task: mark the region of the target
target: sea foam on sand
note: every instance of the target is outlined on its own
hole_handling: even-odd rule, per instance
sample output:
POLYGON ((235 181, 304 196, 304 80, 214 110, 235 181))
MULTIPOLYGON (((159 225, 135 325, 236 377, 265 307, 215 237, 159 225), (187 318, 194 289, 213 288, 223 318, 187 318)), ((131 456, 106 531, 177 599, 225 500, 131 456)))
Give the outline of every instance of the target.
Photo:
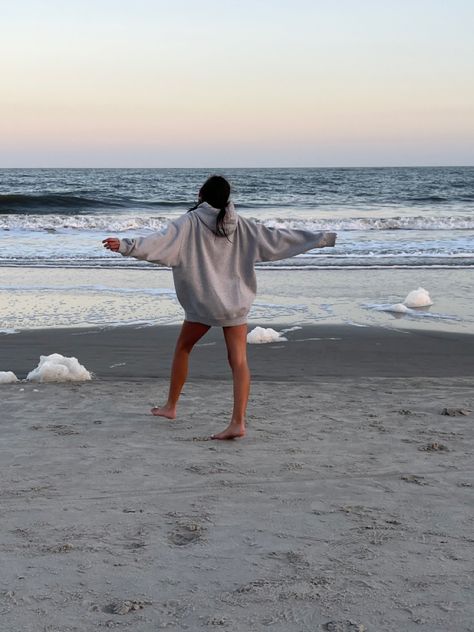
POLYGON ((85 381, 93 379, 90 373, 75 357, 66 357, 59 354, 55 353, 48 356, 40 356, 40 361, 37 367, 28 374, 26 379, 35 382, 58 382, 85 381))
POLYGON ((373 308, 382 311, 404 314, 416 315, 416 311, 412 311, 415 308, 427 307, 433 305, 433 301, 432 301, 428 291, 421 287, 408 293, 403 303, 376 305, 370 306, 373 308))
POLYGON ((5 384, 14 383, 19 381, 15 374, 11 371, 3 372, 5 371, 0 371, 0 384, 5 384))
POLYGON ((287 341, 287 339, 278 332, 271 328, 263 328, 257 325, 252 331, 248 333, 247 338, 247 342, 250 344, 259 344, 275 342, 282 341, 287 341))
POLYGON ((417 290, 413 290, 408 294, 403 302, 404 305, 409 308, 425 307, 433 305, 433 302, 430 297, 429 292, 420 286, 417 290))
POLYGON ((409 308, 403 303, 398 303, 396 304, 392 304, 387 306, 382 309, 382 311, 388 311, 396 313, 410 313, 412 310, 409 308))

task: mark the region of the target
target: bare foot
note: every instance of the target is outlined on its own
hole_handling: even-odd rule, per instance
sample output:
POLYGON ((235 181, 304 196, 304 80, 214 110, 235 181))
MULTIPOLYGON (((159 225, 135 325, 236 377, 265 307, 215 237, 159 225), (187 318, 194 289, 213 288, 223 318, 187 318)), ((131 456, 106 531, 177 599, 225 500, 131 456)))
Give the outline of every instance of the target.
POLYGON ((245 436, 246 432, 245 426, 242 424, 237 424, 231 423, 225 430, 215 435, 211 435, 210 439, 217 440, 231 440, 237 438, 241 438, 245 436))
POLYGON ((153 407, 151 410, 152 415, 157 416, 161 416, 170 419, 175 419, 176 417, 176 408, 172 408, 168 406, 163 406, 165 407, 153 407))

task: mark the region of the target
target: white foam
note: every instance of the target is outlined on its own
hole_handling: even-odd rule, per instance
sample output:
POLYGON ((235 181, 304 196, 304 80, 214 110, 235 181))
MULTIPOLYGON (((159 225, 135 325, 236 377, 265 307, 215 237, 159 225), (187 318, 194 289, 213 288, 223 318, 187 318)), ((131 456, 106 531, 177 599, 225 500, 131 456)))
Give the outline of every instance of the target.
POLYGON ((398 304, 394 304, 386 306, 380 307, 381 311, 384 311, 398 313, 410 313, 413 311, 403 303, 396 303, 398 304))
POLYGON ((403 302, 405 306, 410 308, 425 307, 433 305, 433 301, 432 301, 428 292, 424 288, 420 287, 416 290, 414 290, 409 293, 403 302))
POLYGON ((293 326, 293 327, 282 329, 281 331, 282 335, 283 333, 287 333, 292 332, 297 330, 301 330, 303 328, 300 326, 293 326))
MULTIPOLYGON (((12 214, 0 216, 0 230, 59 231, 84 230, 113 232, 136 231, 159 231, 177 216, 127 215, 121 213, 114 215, 108 214, 104 215, 88 214, 68 215, 32 214, 22 215, 12 214)), ((270 227, 307 229, 315 232, 327 230, 344 231, 426 230, 472 230, 474 226, 473 216, 418 216, 399 217, 344 217, 301 219, 269 218, 263 221, 258 218, 251 218, 270 227)))
POLYGON ((427 290, 421 287, 410 292, 402 303, 391 304, 369 305, 367 307, 380 311, 404 314, 418 315, 419 313, 412 308, 416 308, 427 307, 433 305, 433 303, 427 290))
POLYGON ((260 344, 283 341, 288 340, 278 332, 271 328, 264 328, 257 326, 252 331, 248 333, 247 338, 247 342, 250 344, 260 344))
POLYGON ((40 356, 40 361, 37 367, 28 374, 27 380, 37 382, 68 382, 85 381, 93 379, 90 373, 84 366, 83 367, 75 357, 65 357, 60 354, 55 353, 48 356, 40 356))
POLYGON ((0 371, 0 384, 5 384, 14 383, 19 381, 15 374, 11 371, 3 372, 5 371, 0 371))

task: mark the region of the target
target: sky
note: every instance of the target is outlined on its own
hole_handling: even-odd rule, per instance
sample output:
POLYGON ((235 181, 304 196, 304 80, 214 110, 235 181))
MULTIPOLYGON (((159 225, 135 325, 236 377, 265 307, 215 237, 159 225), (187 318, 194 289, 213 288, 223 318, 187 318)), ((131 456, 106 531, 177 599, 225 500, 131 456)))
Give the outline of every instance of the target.
POLYGON ((0 0, 0 167, 186 167, 474 165, 474 4, 473 0, 116 0, 0 0))

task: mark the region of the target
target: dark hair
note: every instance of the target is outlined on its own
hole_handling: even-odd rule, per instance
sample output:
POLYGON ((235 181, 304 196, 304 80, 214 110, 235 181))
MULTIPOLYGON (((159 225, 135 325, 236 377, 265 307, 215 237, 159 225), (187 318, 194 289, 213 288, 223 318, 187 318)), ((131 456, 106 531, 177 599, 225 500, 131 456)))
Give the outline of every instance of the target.
POLYGON ((231 189, 229 182, 224 177, 217 175, 213 175, 207 179, 200 189, 199 194, 200 201, 189 211, 194 210, 203 202, 207 202, 211 206, 219 210, 216 220, 216 224, 215 235, 228 238, 224 225, 226 211, 226 207, 228 203, 231 189))

